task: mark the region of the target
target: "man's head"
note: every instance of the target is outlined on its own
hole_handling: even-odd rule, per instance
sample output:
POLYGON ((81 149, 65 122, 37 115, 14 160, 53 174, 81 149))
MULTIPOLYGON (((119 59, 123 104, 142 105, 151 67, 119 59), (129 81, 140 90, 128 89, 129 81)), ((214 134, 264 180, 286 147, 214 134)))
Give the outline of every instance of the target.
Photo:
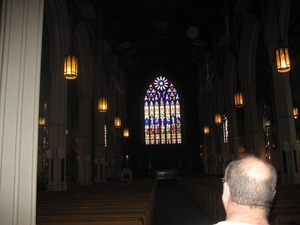
POLYGON ((224 177, 225 183, 223 190, 223 201, 225 210, 229 200, 240 205, 249 206, 250 208, 257 207, 261 207, 269 210, 272 204, 273 199, 275 194, 277 175, 274 167, 265 161, 260 159, 253 156, 248 156, 232 161, 226 168, 224 177))

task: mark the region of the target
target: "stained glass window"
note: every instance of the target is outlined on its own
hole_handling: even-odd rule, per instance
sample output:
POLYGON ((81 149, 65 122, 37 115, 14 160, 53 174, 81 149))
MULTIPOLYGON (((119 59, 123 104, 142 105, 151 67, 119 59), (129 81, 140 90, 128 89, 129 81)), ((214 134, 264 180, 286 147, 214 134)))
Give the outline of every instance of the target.
POLYGON ((227 116, 224 115, 223 118, 223 136, 224 134, 223 139, 224 143, 228 143, 228 120, 227 116))
POLYGON ((104 127, 104 146, 107 147, 107 128, 105 124, 104 127))
POLYGON ((182 132, 181 127, 180 100, 179 94, 178 93, 172 82, 163 76, 157 76, 154 80, 149 86, 145 94, 144 99, 144 113, 145 135, 145 145, 160 144, 181 144, 182 140, 181 133, 182 132))

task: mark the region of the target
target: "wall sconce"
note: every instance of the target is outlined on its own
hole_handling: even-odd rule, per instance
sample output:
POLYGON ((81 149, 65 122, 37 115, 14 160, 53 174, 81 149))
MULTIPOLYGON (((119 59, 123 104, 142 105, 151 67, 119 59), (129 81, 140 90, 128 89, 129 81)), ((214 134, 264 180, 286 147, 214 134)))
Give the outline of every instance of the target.
POLYGON ((106 112, 108 108, 107 102, 108 103, 107 99, 104 95, 103 93, 98 99, 98 111, 101 112, 106 112))
POLYGON ((209 134, 210 132, 209 126, 204 126, 203 131, 204 129, 204 134, 209 134))
POLYGON ((216 113, 214 117, 215 121, 216 126, 217 125, 221 125, 222 123, 222 115, 220 113, 216 113))
POLYGON ((296 107, 293 108, 293 113, 294 119, 297 119, 298 115, 298 108, 296 107))
POLYGON ((123 132, 123 136, 126 138, 130 137, 129 136, 129 129, 128 128, 124 128, 123 132))
POLYGON ((237 92, 234 94, 234 98, 235 106, 238 108, 243 107, 243 101, 244 103, 242 92, 237 92))
POLYGON ((121 126, 121 118, 118 116, 117 115, 114 119, 114 124, 115 128, 120 128, 121 126))
POLYGON ((68 80, 73 80, 77 78, 78 74, 78 59, 76 55, 72 53, 71 49, 70 47, 70 53, 66 55, 65 54, 64 61, 64 77, 68 80))

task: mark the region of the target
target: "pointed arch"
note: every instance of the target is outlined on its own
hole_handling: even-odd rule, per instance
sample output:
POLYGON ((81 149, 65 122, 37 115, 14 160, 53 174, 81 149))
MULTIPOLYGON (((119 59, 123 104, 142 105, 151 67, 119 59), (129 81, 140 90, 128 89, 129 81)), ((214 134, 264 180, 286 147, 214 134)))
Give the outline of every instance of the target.
POLYGON ((144 117, 145 143, 146 145, 159 144, 182 144, 182 133, 181 106, 180 96, 172 81, 163 75, 157 75, 154 79, 149 85, 145 93, 144 98, 144 117))

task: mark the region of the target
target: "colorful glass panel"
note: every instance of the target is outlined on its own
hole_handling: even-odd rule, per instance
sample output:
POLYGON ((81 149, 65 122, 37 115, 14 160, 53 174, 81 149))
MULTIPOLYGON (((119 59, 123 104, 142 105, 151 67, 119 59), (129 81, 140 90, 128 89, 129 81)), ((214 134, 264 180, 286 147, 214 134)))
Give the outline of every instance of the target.
POLYGON ((154 80, 149 86, 145 93, 144 102, 144 113, 145 135, 145 145, 158 144, 181 144, 182 142, 181 118, 180 107, 180 98, 176 88, 174 86, 170 80, 163 76, 157 76, 154 80))

